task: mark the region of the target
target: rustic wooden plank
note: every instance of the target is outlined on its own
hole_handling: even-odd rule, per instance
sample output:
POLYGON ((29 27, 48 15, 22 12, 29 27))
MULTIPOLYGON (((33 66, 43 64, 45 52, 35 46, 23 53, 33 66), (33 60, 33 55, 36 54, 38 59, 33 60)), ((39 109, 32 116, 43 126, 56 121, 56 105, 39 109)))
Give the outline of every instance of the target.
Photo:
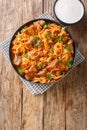
POLYGON ((46 11, 50 13, 52 17, 53 16, 54 17, 53 7, 55 0, 43 0, 44 2, 44 9, 43 9, 45 13, 46 11))
POLYGON ((47 129, 54 130, 52 129, 59 130, 65 130, 65 87, 61 81, 60 83, 58 83, 51 88, 45 93, 44 98, 44 130, 49 130, 47 129))
MULTIPOLYGON (((41 95, 35 96, 31 94, 27 88, 23 87, 23 103, 22 118, 22 126, 23 130, 43 130, 43 118, 44 120, 43 113, 43 95, 41 95)), ((23 6, 24 4, 23 9, 23 23, 24 23, 35 18, 38 18, 42 13, 42 0, 36 0, 38 1, 34 0, 26 0, 25 2, 24 0, 23 6)))
MULTIPOLYGON (((65 92, 65 80, 64 80, 62 81, 61 81, 55 85, 46 92, 44 96, 44 130, 65 130, 65 95, 66 97, 65 92)), ((51 15, 51 16, 55 18, 54 15, 53 11, 53 7, 55 0, 46 0, 46 1, 44 0, 44 12, 48 11, 51 15)))
POLYGON ((23 130, 31 129, 32 130, 43 130, 44 126, 43 128, 43 118, 44 120, 43 113, 43 95, 33 96, 33 95, 29 93, 29 92, 26 88, 24 89, 23 90, 23 107, 22 122, 22 126, 23 130))
MULTIPOLYGON (((81 76, 81 73, 79 77, 77 74, 78 72, 78 68, 75 73, 73 70, 72 75, 73 75, 71 80, 68 79, 67 85, 68 84, 66 92, 66 129, 69 130, 83 130, 81 129, 86 130, 87 128, 87 82, 81 77, 84 77, 84 75, 81 76)), ((70 75, 71 77, 71 74, 70 75)))
MULTIPOLYGON (((17 75, 7 61, 1 52, 0 50, 0 130, 20 130, 21 128, 21 110, 22 92, 22 84, 17 75)), ((0 0, 0 15, 1 13, 0 22, 0 30, 1 34, 0 41, 1 41, 6 38, 10 36, 16 30, 18 26, 22 24, 22 17, 21 19, 22 13, 22 1, 18 0, 13 1, 15 2, 8 0, 0 0)))
POLYGON ((71 78, 69 80, 69 76, 68 79, 66 82, 67 85, 66 90, 66 129, 69 130, 86 130, 87 128, 87 37, 86 39, 87 35, 87 23, 86 25, 87 21, 87 0, 83 0, 83 1, 85 5, 85 15, 82 21, 73 26, 71 26, 69 27, 69 31, 70 31, 73 37, 76 42, 76 44, 81 52, 83 53, 86 59, 84 62, 74 69, 70 75, 71 78))

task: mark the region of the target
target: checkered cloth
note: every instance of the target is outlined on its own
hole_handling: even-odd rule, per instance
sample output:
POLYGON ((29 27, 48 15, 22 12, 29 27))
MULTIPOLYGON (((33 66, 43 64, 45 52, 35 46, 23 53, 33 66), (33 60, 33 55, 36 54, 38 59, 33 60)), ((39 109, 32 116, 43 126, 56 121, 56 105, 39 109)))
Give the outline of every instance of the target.
MULTIPOLYGON (((53 83, 45 84, 35 83, 31 81, 32 82, 28 81, 24 80, 26 79, 22 79, 19 75, 20 78, 28 89, 29 89, 31 93, 37 95, 38 94, 42 94, 43 93, 54 84, 55 84, 55 82, 53 83)), ((6 57, 8 61, 10 61, 9 58, 9 46, 11 38, 11 37, 7 39, 0 44, 0 47, 2 51, 6 57)), ((77 48, 76 52, 75 59, 73 66, 73 68, 80 64, 85 58, 84 57, 77 48)), ((46 12, 46 13, 41 16, 40 18, 45 18, 49 19, 54 20, 49 14, 49 13, 46 12)))

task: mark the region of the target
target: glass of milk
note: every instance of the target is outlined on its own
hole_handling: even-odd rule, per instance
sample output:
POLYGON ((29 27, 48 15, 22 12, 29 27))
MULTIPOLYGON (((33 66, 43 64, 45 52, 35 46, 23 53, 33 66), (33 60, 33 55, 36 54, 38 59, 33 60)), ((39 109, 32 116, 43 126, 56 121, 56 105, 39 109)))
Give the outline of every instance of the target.
POLYGON ((83 18, 84 14, 84 6, 82 2, 80 1, 82 0, 57 0, 54 5, 54 12, 57 19, 63 24, 70 25, 70 24, 74 24, 78 22, 83 18))

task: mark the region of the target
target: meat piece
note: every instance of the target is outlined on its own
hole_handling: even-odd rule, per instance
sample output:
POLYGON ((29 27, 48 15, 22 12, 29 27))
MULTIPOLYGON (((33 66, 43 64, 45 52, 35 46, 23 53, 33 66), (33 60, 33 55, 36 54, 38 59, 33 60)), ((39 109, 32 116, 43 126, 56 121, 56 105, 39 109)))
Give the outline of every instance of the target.
POLYGON ((33 64, 29 69, 29 72, 37 72, 37 70, 33 64))
POLYGON ((32 55, 31 53, 31 59, 34 60, 38 58, 38 55, 32 55))
POLYGON ((58 65, 58 59, 56 59, 52 61, 51 62, 47 67, 47 69, 55 67, 58 65))
POLYGON ((33 44, 31 45, 35 44, 35 41, 33 37, 30 37, 29 41, 28 39, 28 44, 33 44))
POLYGON ((71 41, 70 39, 67 44, 69 45, 73 43, 72 39, 71 41))
POLYGON ((38 21, 33 23, 35 27, 38 27, 39 25, 42 26, 46 23, 45 22, 44 20, 40 20, 38 21))
POLYGON ((38 58, 39 57, 38 53, 31 53, 30 55, 32 60, 34 60, 38 58))
POLYGON ((56 72, 56 71, 59 72, 59 68, 52 68, 51 71, 51 73, 56 72))
POLYGON ((34 77, 34 73, 26 73, 25 76, 26 79, 28 80, 33 78, 34 77))
POLYGON ((40 76, 42 76, 46 75, 46 71, 48 70, 44 69, 38 72, 39 77, 40 76))
POLYGON ((26 70, 25 73, 25 78, 27 79, 31 79, 36 75, 34 74, 38 71, 37 70, 33 64, 29 69, 30 70, 26 70))
POLYGON ((36 29, 35 30, 35 34, 39 34, 37 33, 40 32, 42 28, 42 27, 39 22, 39 21, 35 22, 33 24, 36 29))
POLYGON ((43 52, 42 51, 38 51, 38 57, 42 57, 43 56, 43 52))
POLYGON ((24 72, 27 73, 31 73, 29 72, 36 73, 37 71, 37 70, 33 64, 29 69, 24 72))
POLYGON ((21 64, 22 60, 20 56, 15 54, 14 56, 13 63, 18 66, 19 65, 21 64))
POLYGON ((74 52, 73 45, 73 41, 71 40, 69 40, 67 44, 70 46, 71 51, 72 55, 74 52))
POLYGON ((44 20, 40 20, 39 23, 42 27, 45 23, 45 21, 44 20))
POLYGON ((38 59, 39 57, 43 56, 43 55, 42 51, 38 51, 38 53, 31 53, 30 55, 32 60, 38 59))
POLYGON ((38 25, 38 20, 37 22, 33 22, 33 24, 36 28, 38 25))

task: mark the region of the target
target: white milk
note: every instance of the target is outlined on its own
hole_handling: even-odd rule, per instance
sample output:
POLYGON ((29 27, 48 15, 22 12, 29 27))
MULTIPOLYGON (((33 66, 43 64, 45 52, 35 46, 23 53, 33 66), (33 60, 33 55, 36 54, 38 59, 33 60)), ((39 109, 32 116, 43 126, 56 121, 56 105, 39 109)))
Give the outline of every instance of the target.
POLYGON ((80 20, 82 17, 84 13, 84 8, 82 3, 78 0, 58 0, 56 3, 55 8, 55 12, 58 18, 62 21, 66 23, 70 23, 68 24, 73 23, 74 23, 80 20))

